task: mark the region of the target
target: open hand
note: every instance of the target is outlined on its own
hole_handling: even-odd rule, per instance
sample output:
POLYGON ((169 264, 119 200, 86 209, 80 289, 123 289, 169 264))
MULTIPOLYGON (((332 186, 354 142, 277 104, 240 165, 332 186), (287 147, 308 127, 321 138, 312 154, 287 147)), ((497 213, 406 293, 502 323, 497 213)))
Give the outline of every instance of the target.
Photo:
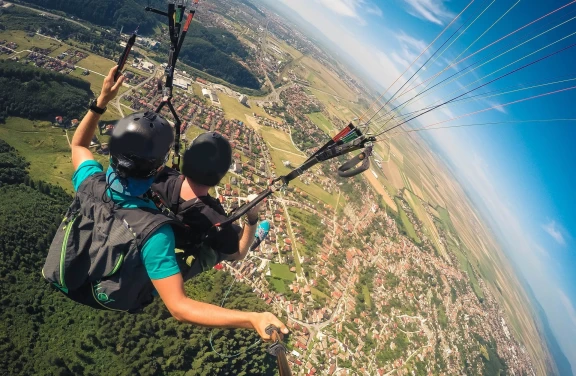
POLYGON ((116 67, 111 68, 108 74, 105 78, 103 84, 100 95, 97 101, 97 106, 102 108, 106 107, 108 103, 114 99, 117 95, 125 79, 126 76, 120 75, 117 81, 114 81, 114 77, 119 66, 114 66, 116 67))

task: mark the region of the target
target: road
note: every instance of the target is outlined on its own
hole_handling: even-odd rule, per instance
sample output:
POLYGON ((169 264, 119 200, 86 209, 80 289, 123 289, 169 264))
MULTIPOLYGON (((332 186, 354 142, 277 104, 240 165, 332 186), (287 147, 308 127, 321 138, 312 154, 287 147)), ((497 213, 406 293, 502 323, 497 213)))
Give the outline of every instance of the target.
POLYGON ((82 23, 68 18, 45 11, 33 8, 18 4, 14 3, 11 3, 15 6, 33 11, 37 13, 43 14, 57 18, 60 18, 72 23, 73 23, 88 30, 91 28, 82 23))
MULTIPOLYGON (((155 63, 155 69, 151 76, 133 88, 133 91, 135 91, 141 88, 141 87, 149 82, 155 78, 159 70, 159 65, 155 63)), ((121 100, 124 97, 131 91, 129 90, 117 96, 116 101, 115 99, 115 104, 119 112, 121 117, 124 117, 124 113, 122 109, 121 100)), ((139 49, 139 53, 143 55, 146 60, 152 60, 148 58, 148 56, 141 50, 143 49, 139 49)))

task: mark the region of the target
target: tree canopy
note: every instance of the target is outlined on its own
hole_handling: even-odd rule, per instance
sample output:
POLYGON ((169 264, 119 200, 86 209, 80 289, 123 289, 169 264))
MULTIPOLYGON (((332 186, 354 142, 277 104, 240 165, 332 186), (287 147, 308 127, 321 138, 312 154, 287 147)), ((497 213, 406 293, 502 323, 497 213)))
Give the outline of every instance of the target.
MULTIPOLYGON (((144 34, 152 34, 158 23, 158 19, 152 14, 145 11, 144 7, 148 4, 148 0, 27 0, 27 2, 46 9, 64 12, 65 14, 78 17, 98 25, 109 26, 119 29, 123 27, 127 30, 133 30, 140 26, 140 32, 144 34)), ((159 5, 164 2, 155 0, 150 3, 154 5, 159 5)))
POLYGON ((33 119, 52 119, 56 116, 77 117, 84 112, 92 95, 90 84, 77 78, 54 72, 12 62, 0 61, 0 122, 9 116, 18 116, 33 119))
MULTIPOLYGON (((208 340, 210 329, 179 323, 172 317, 159 299, 138 315, 95 310, 72 302, 45 282, 40 273, 51 240, 72 198, 59 187, 30 179, 26 170, 28 163, 12 148, 0 139, 0 285, 2 289, 0 317, 0 369, 11 375, 71 375, 75 374, 90 375, 108 374, 119 375, 224 375, 275 374, 275 359, 265 353, 263 343, 250 352, 245 350, 257 340, 256 332, 244 330, 223 330, 215 332, 214 345, 218 351, 226 353, 242 353, 238 358, 222 358, 210 349, 208 340)), ((212 271, 203 274, 187 283, 186 288, 188 296, 202 301, 219 303, 233 279, 228 273, 212 271)), ((226 307, 246 310, 263 311, 268 307, 245 284, 235 283, 226 307)))

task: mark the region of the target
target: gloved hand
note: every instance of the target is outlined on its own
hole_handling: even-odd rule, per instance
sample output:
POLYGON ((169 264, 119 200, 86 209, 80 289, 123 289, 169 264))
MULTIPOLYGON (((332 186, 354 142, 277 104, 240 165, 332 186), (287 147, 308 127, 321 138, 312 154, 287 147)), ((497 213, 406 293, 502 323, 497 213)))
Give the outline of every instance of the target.
MULTIPOLYGON (((263 200, 248 212, 247 215, 248 222, 253 223, 257 223, 259 214, 260 212, 264 207, 266 200, 263 200)), ((253 201, 258 195, 256 194, 252 194, 247 197, 248 201, 249 202, 253 201)))

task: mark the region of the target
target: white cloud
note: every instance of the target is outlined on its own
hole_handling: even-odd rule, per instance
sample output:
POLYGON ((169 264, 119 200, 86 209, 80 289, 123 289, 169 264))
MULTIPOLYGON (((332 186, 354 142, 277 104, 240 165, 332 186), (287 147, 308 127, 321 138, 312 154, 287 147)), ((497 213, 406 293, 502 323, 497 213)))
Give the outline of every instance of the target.
POLYGON ((452 13, 446 8, 444 4, 444 0, 405 0, 403 1, 411 7, 409 13, 416 17, 427 20, 434 23, 439 25, 443 25, 445 20, 454 17, 453 13, 452 13))
MULTIPOLYGON (((401 47, 403 56, 405 59, 411 62, 415 60, 428 46, 428 44, 422 40, 409 35, 403 32, 402 32, 395 35, 401 47)), ((426 51, 420 59, 424 59, 428 54, 429 56, 429 51, 426 51)), ((423 62, 418 65, 422 65, 423 62)))
POLYGON ((494 102, 489 100, 485 100, 486 103, 495 110, 503 114, 507 115, 508 113, 508 112, 505 107, 502 107, 500 103, 494 102))
POLYGON ((397 63, 400 67, 404 69, 408 67, 411 64, 407 60, 400 56, 395 52, 393 52, 390 54, 393 61, 397 63))
POLYGON ((363 12, 379 16, 383 15, 382 11, 379 7, 374 4, 370 3, 365 0, 317 0, 320 4, 338 14, 346 17, 355 18, 363 24, 365 24, 364 20, 359 13, 363 12))
POLYGON ((566 245, 566 241, 561 228, 555 221, 551 220, 551 221, 543 225, 542 226, 543 230, 549 235, 558 243, 563 246, 566 245))
POLYGON ((383 13, 381 9, 377 6, 373 4, 368 4, 365 9, 367 13, 379 16, 380 17, 384 16, 383 15, 383 13))
POLYGON ((355 0, 318 0, 321 4, 335 12, 341 15, 354 18, 360 18, 360 17, 357 11, 357 6, 359 5, 359 1, 355 0))

